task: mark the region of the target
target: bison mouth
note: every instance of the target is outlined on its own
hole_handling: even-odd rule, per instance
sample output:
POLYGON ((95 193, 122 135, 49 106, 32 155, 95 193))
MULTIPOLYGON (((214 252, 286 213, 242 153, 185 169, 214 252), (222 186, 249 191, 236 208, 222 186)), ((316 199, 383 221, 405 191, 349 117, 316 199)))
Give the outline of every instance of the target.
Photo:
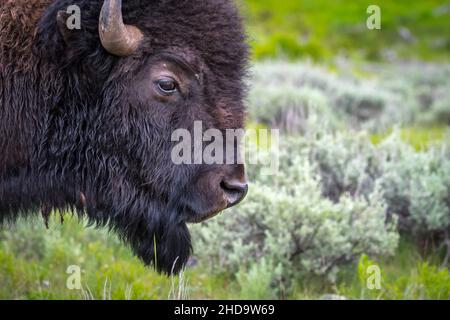
POLYGON ((186 219, 186 222, 192 224, 198 224, 204 222, 213 218, 222 213, 226 210, 237 205, 242 201, 245 196, 247 192, 248 191, 246 191, 243 197, 235 198, 238 200, 231 202, 230 202, 219 209, 212 210, 205 213, 199 213, 192 209, 188 209, 188 217, 190 217, 186 219))
POLYGON ((206 221, 215 217, 220 214, 225 210, 223 209, 215 211, 206 213, 207 214, 195 214, 191 217, 186 220, 187 223, 194 224, 198 224, 206 221))

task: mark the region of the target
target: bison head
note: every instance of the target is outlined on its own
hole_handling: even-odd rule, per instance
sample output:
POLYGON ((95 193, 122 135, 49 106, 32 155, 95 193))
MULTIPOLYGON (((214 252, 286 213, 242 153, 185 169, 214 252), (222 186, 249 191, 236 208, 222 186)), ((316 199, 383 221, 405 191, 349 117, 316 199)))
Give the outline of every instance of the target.
POLYGON ((34 133, 21 178, 21 195, 9 197, 20 200, 19 209, 48 208, 71 209, 99 226, 106 226, 117 232, 146 264, 152 264, 161 272, 178 272, 185 264, 191 251, 190 238, 186 223, 203 221, 236 204, 244 197, 247 189, 244 167, 239 164, 189 164, 175 165, 170 157, 175 143, 171 139, 173 131, 181 128, 192 132, 195 121, 202 121, 203 129, 215 128, 222 131, 244 127, 243 99, 245 90, 243 79, 247 62, 247 48, 240 19, 235 6, 226 0, 130 0, 123 3, 119 0, 58 0, 52 2, 43 13, 35 33, 31 75, 35 89, 27 89, 39 104, 38 115, 33 123, 34 133), (68 7, 75 4, 80 8, 81 29, 67 28, 68 7))

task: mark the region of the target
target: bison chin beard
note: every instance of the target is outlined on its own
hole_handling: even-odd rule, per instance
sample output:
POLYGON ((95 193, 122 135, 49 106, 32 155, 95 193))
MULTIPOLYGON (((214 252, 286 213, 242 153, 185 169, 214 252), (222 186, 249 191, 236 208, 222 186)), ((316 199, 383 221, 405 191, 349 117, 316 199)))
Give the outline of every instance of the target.
POLYGON ((151 205, 145 204, 135 205, 130 208, 126 208, 116 209, 112 219, 95 210, 97 212, 87 212, 91 220, 93 220, 99 225, 108 225, 109 229, 118 233, 124 242, 130 245, 135 255, 143 261, 147 266, 152 266, 160 273, 171 275, 179 273, 185 266, 192 251, 191 240, 190 234, 186 223, 180 218, 180 214, 175 210, 170 210, 164 209, 159 205, 151 205), (91 216, 94 213, 95 217, 91 216))
POLYGON ((152 265, 158 272, 170 275, 177 274, 183 269, 187 262, 192 251, 190 235, 187 225, 183 222, 179 222, 174 224, 168 223, 161 224, 155 230, 154 226, 148 226, 147 237, 138 236, 131 239, 132 248, 136 255, 147 265, 152 265))

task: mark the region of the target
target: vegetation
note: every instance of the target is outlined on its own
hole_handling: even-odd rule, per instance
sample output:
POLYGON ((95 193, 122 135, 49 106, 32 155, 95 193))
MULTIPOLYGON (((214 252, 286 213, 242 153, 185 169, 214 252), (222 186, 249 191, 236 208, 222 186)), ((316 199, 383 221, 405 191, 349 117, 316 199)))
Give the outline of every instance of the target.
POLYGON ((448 32, 450 28, 450 5, 443 0, 419 1, 381 1, 377 3, 381 10, 381 30, 367 30, 366 21, 369 16, 367 9, 372 2, 364 0, 347 1, 307 0, 286 1, 268 0, 245 0, 242 5, 247 20, 249 33, 252 39, 255 59, 277 58, 283 56, 291 59, 308 58, 318 61, 331 59, 337 55, 354 59, 384 61, 394 59, 448 60, 450 49, 450 38, 448 32))
POLYGON ((57 217, 50 220, 50 229, 46 231, 43 221, 39 219, 16 225, 7 233, 17 235, 16 239, 23 239, 14 246, 2 236, 0 255, 0 299, 164 299, 182 297, 185 293, 189 299, 244 299, 253 298, 318 299, 327 294, 337 294, 352 299, 368 298, 373 299, 450 299, 449 290, 450 275, 447 268, 441 268, 439 264, 440 258, 433 254, 424 256, 410 240, 402 239, 394 257, 376 259, 383 273, 382 290, 368 290, 360 276, 367 277, 364 273, 358 274, 361 263, 346 266, 339 272, 339 281, 333 284, 321 278, 310 276, 301 280, 296 279, 288 291, 279 283, 275 290, 267 284, 272 275, 268 270, 264 262, 249 268, 243 268, 236 274, 216 272, 212 275, 209 268, 198 265, 190 267, 184 274, 181 289, 178 285, 179 278, 172 279, 160 276, 144 267, 115 237, 93 228, 84 228, 84 223, 67 216, 63 226, 57 217), (82 290, 69 290, 66 286, 68 265, 78 265, 82 268, 82 290))
POLYGON ((339 271, 365 254, 375 257, 389 257, 393 255, 400 235, 406 236, 420 248, 439 255, 444 266, 450 257, 448 233, 450 229, 450 151, 447 146, 442 145, 418 152, 394 134, 378 146, 371 146, 369 136, 362 134, 350 136, 344 133, 329 135, 322 129, 304 137, 284 137, 280 149, 280 172, 275 176, 262 175, 254 168, 250 167, 253 184, 247 201, 227 215, 194 228, 196 246, 212 270, 238 270, 245 266, 252 272, 260 269, 271 275, 271 283, 275 291, 277 282, 289 289, 294 279, 301 281, 312 276, 322 276, 333 284, 339 281, 339 271))
POLYGON ((394 126, 401 127, 421 126, 426 128, 421 132, 428 136, 432 130, 437 138, 439 128, 450 124, 450 118, 448 113, 450 102, 450 64, 436 64, 412 63, 400 65, 345 63, 333 67, 331 71, 327 67, 314 65, 307 63, 265 62, 254 66, 251 70, 252 74, 251 92, 249 98, 249 110, 251 118, 268 126, 278 128, 287 133, 306 133, 308 122, 314 127, 319 123, 335 130, 368 130, 374 133, 380 133, 385 136, 394 126))
MULTIPOLYGON (((248 198, 239 206, 208 222, 190 227, 193 235, 195 254, 181 277, 167 278, 144 266, 113 234, 90 227, 69 213, 53 212, 48 231, 38 212, 33 219, 0 229, 0 298, 27 299, 317 299, 335 298, 360 299, 450 299, 450 131, 450 54, 450 7, 442 1, 387 1, 382 3, 382 31, 369 31, 365 28, 367 1, 305 1, 246 0, 242 5, 254 51, 254 63, 249 74, 250 89, 248 101, 249 128, 278 128, 281 132, 279 175, 269 176, 261 174, 262 166, 248 165, 251 188, 248 198), (81 287, 71 291, 66 285, 72 274, 70 266, 81 267, 81 287), (371 270, 375 266, 381 273, 381 288, 370 289, 371 270), (60 214, 64 215, 64 225, 60 221, 60 214)), ((268 150, 257 138, 250 147, 268 150)))

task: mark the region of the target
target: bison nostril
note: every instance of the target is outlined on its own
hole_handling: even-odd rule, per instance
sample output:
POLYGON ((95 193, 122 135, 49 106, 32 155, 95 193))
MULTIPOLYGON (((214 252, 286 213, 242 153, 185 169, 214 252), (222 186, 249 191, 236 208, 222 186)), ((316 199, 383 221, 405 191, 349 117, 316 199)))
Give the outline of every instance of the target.
POLYGON ((223 180, 220 185, 224 193, 225 199, 227 200, 228 204, 228 208, 238 204, 240 202, 244 199, 248 191, 248 185, 249 184, 238 181, 232 180, 234 181, 229 181, 223 180))

